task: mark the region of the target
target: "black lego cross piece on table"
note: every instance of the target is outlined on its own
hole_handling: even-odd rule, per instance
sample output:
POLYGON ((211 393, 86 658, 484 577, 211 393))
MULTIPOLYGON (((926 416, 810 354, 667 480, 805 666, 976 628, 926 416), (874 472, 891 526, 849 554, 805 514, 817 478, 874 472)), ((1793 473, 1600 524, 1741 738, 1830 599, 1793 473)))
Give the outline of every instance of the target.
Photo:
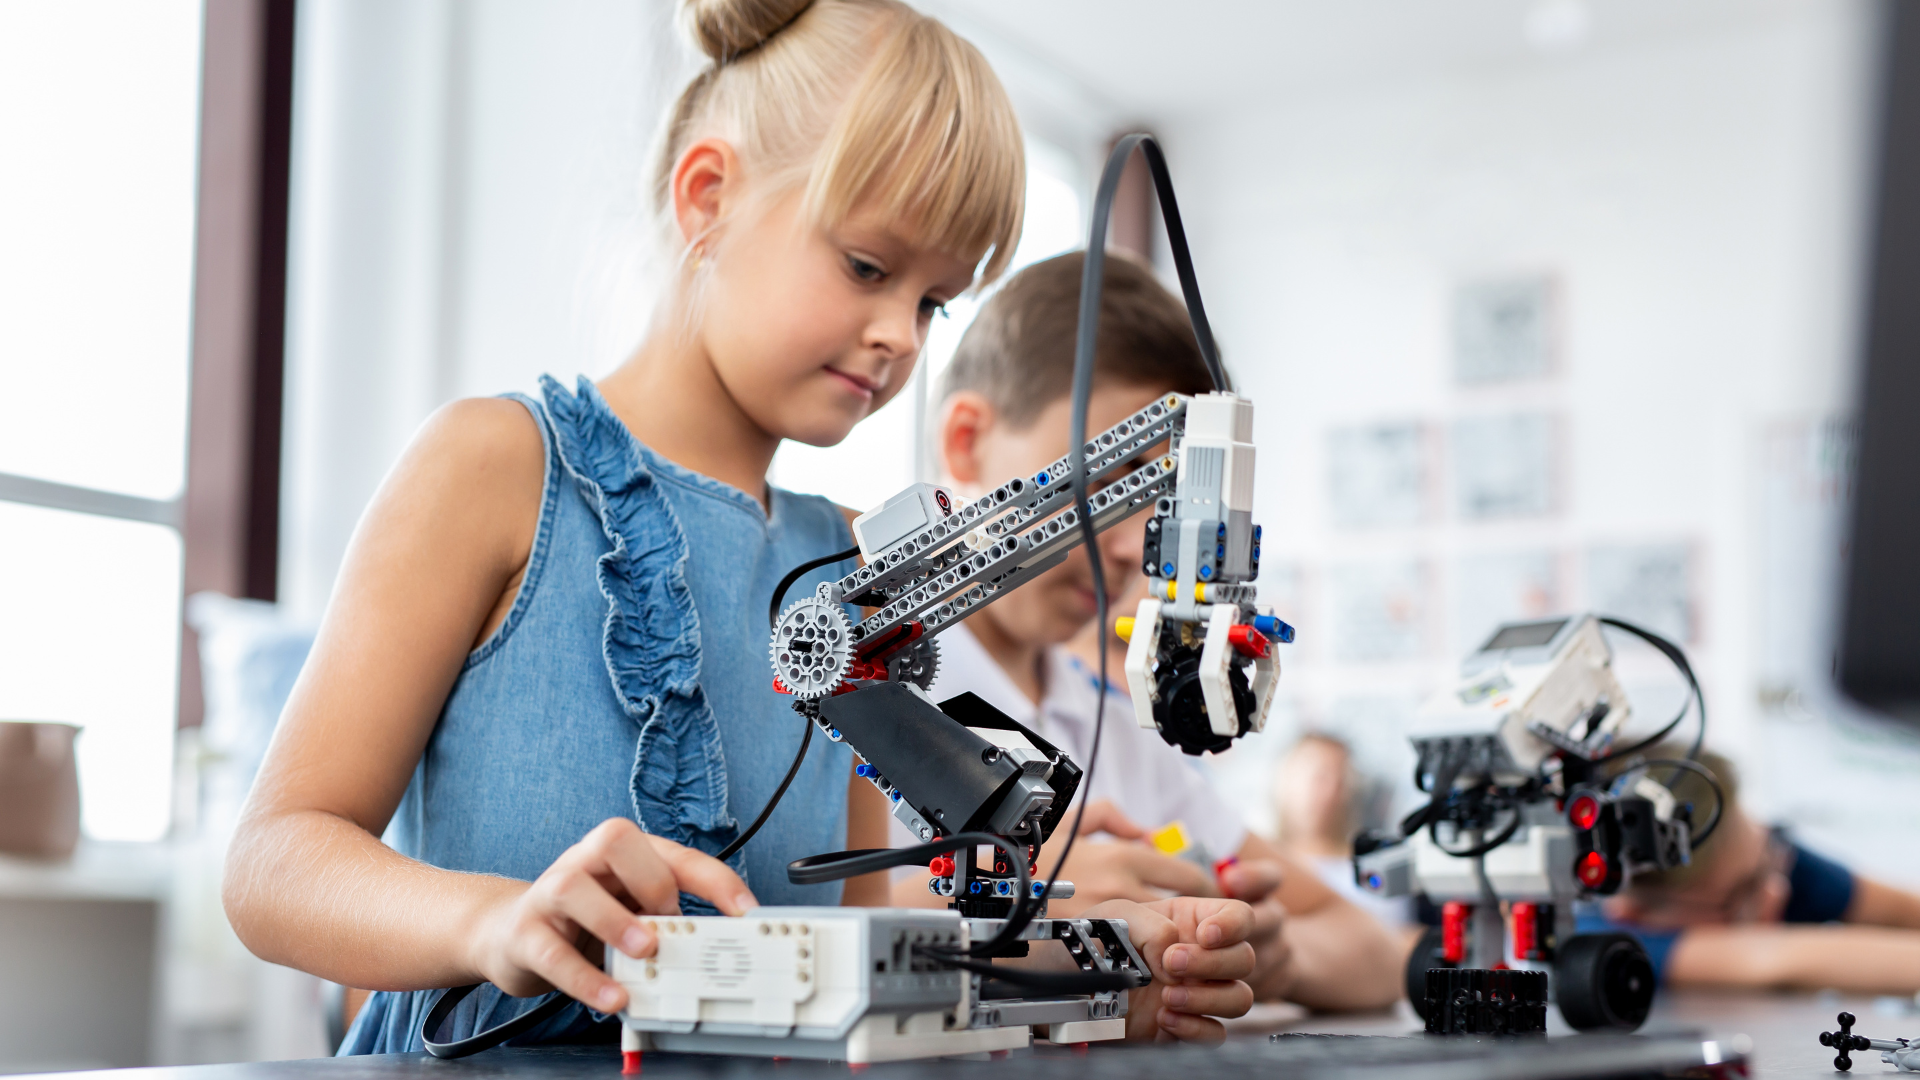
POLYGON ((1843 1011, 1836 1016, 1839 1032, 1822 1032, 1819 1036, 1819 1044, 1837 1049, 1838 1054, 1834 1060, 1835 1068, 1843 1072, 1850 1071, 1852 1063, 1849 1053, 1853 1051, 1866 1051, 1872 1049, 1872 1040, 1866 1037, 1852 1034, 1851 1029, 1857 1018, 1852 1013, 1843 1011))

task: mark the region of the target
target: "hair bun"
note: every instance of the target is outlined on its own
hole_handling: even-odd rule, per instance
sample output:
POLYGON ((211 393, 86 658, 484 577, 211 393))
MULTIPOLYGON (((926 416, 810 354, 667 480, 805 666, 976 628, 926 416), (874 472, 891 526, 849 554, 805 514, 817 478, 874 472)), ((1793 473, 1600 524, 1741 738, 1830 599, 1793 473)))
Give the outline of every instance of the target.
POLYGON ((796 19, 812 4, 814 0, 682 0, 682 18, 696 45, 717 64, 724 64, 759 46, 796 19))

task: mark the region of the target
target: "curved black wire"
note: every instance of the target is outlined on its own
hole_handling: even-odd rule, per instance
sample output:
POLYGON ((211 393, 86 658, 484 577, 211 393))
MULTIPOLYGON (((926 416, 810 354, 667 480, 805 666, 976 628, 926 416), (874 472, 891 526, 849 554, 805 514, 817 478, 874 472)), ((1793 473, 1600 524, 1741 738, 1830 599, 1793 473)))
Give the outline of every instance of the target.
POLYGON ((435 1058, 450 1059, 465 1057, 496 1046, 529 1030, 557 1014, 574 1001, 566 995, 556 990, 541 1004, 501 1024, 463 1039, 450 1042, 437 1042, 433 1037, 457 1005, 482 984, 473 984, 446 989, 435 1001, 422 1023, 421 1036, 425 1049, 435 1058))
POLYGON ((810 856, 789 862, 787 872, 790 883, 801 885, 829 882, 901 866, 923 864, 931 857, 972 846, 991 844, 1005 852, 1017 875, 1019 895, 1026 896, 1032 892, 1032 882, 1025 853, 1008 838, 984 832, 963 832, 906 848, 857 849, 810 856))
POLYGON ((1713 811, 1706 824, 1698 829, 1698 835, 1690 837, 1690 846, 1695 846, 1706 841, 1717 828, 1722 819, 1725 807, 1725 794, 1717 776, 1709 769, 1693 759, 1648 759, 1638 764, 1646 766, 1670 766, 1699 775, 1713 792, 1716 801, 1713 811))
POLYGON ((1440 841, 1438 832, 1439 818, 1428 822, 1429 835, 1436 848, 1452 857, 1469 859, 1479 857, 1489 853, 1504 844, 1514 836, 1522 820, 1522 814, 1517 807, 1512 809, 1513 818, 1504 829, 1491 838, 1465 850, 1458 851, 1448 848, 1440 841))
POLYGON ((857 545, 852 548, 803 563, 793 569, 778 583, 771 597, 768 615, 770 629, 777 625, 781 601, 785 593, 801 576, 817 568, 854 557, 860 554, 861 548, 857 545))
POLYGON ((964 957, 957 953, 928 946, 914 946, 912 951, 937 962, 1047 994, 1076 994, 1131 990, 1145 984, 1140 974, 1125 971, 1105 972, 1049 972, 994 965, 986 961, 964 957))
MULTIPOLYGON (((1108 626, 1109 598, 1088 496, 1085 459, 1087 451, 1087 414, 1092 391, 1108 229, 1112 204, 1127 161, 1137 147, 1149 166, 1196 342, 1217 391, 1229 388, 1201 298, 1177 203, 1163 153, 1153 136, 1138 132, 1119 139, 1108 158, 1097 187, 1082 274, 1071 397, 1070 462, 1069 480, 1082 538, 1092 572, 1101 645, 1098 666, 1101 691, 1096 706, 1094 734, 1080 788, 1081 796, 1067 839, 1047 881, 1046 895, 1050 893, 1076 842, 1092 788, 1092 779, 1102 740, 1109 671, 1104 638, 1108 626)), ((1024 893, 994 944, 1014 940, 1033 917, 1038 904, 1024 893)))
POLYGON ((1674 718, 1652 735, 1635 743, 1592 760, 1590 764, 1597 765, 1619 759, 1657 744, 1675 729, 1684 720, 1690 707, 1697 710, 1698 728, 1688 753, 1688 760, 1697 757, 1703 743, 1707 719, 1706 704, 1696 676, 1681 648, 1655 632, 1618 618, 1598 615, 1597 621, 1640 638, 1662 653, 1678 670, 1688 685, 1689 695, 1674 718))
POLYGON ((803 714, 805 728, 799 748, 785 776, 754 821, 734 840, 723 848, 715 857, 724 863, 741 849, 763 826, 781 800, 795 778, 806 756, 815 725, 811 717, 803 714))

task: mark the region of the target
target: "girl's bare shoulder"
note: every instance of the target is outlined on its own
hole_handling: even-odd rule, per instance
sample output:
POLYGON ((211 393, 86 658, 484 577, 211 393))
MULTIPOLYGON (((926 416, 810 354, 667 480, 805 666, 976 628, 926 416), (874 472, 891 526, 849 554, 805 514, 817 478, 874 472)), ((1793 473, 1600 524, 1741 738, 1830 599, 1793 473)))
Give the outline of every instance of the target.
POLYGON ((505 398, 460 399, 441 407, 428 418, 403 454, 377 500, 382 510, 415 520, 437 535, 453 531, 510 561, 525 558, 537 526, 546 469, 545 450, 537 422, 523 405, 505 398))

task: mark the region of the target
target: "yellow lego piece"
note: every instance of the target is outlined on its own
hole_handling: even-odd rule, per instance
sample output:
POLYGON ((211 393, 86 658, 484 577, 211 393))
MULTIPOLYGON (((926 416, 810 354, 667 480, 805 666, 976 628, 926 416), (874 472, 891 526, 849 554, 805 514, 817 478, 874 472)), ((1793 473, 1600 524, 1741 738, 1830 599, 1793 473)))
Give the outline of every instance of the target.
POLYGON ((1153 847, 1167 855, 1177 855, 1192 845, 1181 821, 1174 821, 1149 835, 1149 839, 1153 847))
POLYGON ((1130 616, 1122 616, 1115 619, 1115 633, 1121 640, 1130 641, 1135 623, 1135 618, 1130 616))

